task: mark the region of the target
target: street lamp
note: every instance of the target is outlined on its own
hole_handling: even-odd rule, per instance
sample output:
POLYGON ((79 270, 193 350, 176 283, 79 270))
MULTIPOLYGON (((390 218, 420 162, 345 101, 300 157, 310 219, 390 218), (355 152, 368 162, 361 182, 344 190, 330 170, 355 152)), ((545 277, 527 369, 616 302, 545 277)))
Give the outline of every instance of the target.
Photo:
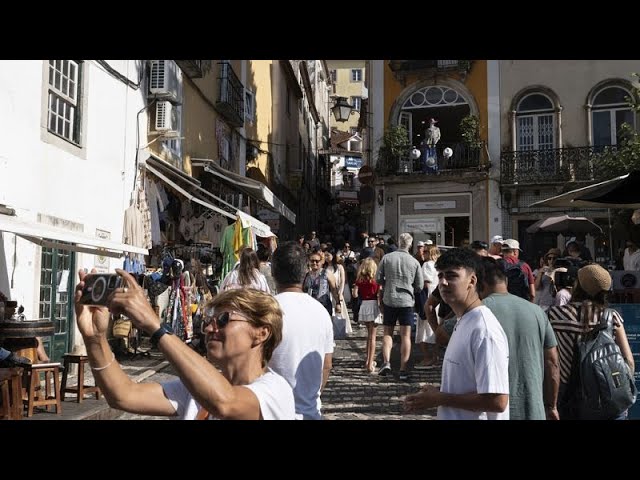
POLYGON ((339 122, 346 122, 353 111, 353 107, 348 103, 346 97, 336 97, 334 106, 331 109, 335 118, 339 122))

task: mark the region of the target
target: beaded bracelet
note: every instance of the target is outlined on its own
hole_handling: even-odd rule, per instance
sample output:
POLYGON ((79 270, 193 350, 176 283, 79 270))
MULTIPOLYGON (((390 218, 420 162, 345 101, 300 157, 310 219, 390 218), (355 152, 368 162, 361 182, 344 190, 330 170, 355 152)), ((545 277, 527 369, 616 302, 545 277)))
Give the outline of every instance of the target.
POLYGON ((94 371, 100 371, 104 370, 113 364, 115 360, 115 355, 116 354, 112 353, 113 356, 111 361, 106 365, 102 367, 91 367, 91 370, 94 371))

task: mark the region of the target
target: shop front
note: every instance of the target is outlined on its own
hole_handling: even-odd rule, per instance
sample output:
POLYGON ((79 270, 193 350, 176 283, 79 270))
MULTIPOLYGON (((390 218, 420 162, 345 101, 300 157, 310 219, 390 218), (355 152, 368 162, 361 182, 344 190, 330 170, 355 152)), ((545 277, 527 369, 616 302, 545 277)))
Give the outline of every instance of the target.
POLYGON ((460 247, 468 244, 471 238, 472 224, 471 193, 463 193, 459 194, 405 195, 400 195, 398 199, 398 233, 408 232, 413 236, 414 242, 431 240, 434 244, 460 247))

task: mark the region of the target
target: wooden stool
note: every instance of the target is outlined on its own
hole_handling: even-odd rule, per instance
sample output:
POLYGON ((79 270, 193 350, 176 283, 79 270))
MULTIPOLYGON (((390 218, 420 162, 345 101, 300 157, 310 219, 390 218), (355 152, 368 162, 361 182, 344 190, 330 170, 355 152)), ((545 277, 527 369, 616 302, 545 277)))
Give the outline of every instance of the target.
POLYGON ((85 364, 88 364, 88 356, 84 355, 68 354, 63 355, 64 369, 61 386, 62 400, 65 400, 66 394, 68 392, 77 394, 77 402, 80 403, 84 400, 84 395, 87 394, 95 393, 96 399, 100 400, 100 390, 98 386, 86 385, 84 383, 84 374, 85 364), (69 387, 67 385, 67 380, 70 364, 77 364, 78 366, 77 385, 69 387))
POLYGON ((37 406, 45 406, 48 412, 49 405, 55 405, 58 416, 62 414, 60 395, 60 383, 59 372, 61 364, 57 362, 47 363, 33 364, 29 367, 25 367, 24 376, 26 381, 27 389, 26 397, 23 401, 27 406, 27 417, 33 417, 33 408, 37 406), (36 392, 40 390, 40 374, 45 373, 45 378, 44 399, 41 394, 36 395, 36 392))
POLYGON ((16 368, 0 368, 0 390, 2 398, 2 405, 0 409, 0 419, 18 420, 22 418, 22 398, 21 400, 23 368, 14 367, 16 368))

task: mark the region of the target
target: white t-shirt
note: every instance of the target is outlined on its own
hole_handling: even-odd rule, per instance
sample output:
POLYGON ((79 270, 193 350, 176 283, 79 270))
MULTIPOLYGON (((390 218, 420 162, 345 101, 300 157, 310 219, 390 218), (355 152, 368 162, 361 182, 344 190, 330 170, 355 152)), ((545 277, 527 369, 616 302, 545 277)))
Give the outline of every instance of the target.
MULTIPOLYGON (((284 378, 269 368, 266 373, 244 387, 252 390, 258 399, 263 420, 295 420, 295 404, 291 387, 284 378)), ((195 400, 180 379, 161 383, 165 394, 182 420, 194 420, 201 407, 195 400)), ((211 415, 209 419, 215 419, 211 415)))
POLYGON ((334 343, 332 322, 327 310, 314 298, 304 293, 284 292, 275 296, 283 311, 283 339, 273 353, 269 366, 287 380, 294 391, 297 419, 321 419, 321 409, 320 390, 322 383, 322 374, 325 354, 333 353, 334 343))
MULTIPOLYGON (((458 394, 469 393, 478 393, 509 394, 509 381, 508 372, 509 358, 508 341, 503 329, 493 313, 486 306, 482 305, 468 312, 459 319, 447 347, 443 363, 441 387, 441 392, 458 394)), ((443 406, 438 407, 437 419, 454 420, 509 420, 509 405, 504 412, 478 412, 443 406)))

